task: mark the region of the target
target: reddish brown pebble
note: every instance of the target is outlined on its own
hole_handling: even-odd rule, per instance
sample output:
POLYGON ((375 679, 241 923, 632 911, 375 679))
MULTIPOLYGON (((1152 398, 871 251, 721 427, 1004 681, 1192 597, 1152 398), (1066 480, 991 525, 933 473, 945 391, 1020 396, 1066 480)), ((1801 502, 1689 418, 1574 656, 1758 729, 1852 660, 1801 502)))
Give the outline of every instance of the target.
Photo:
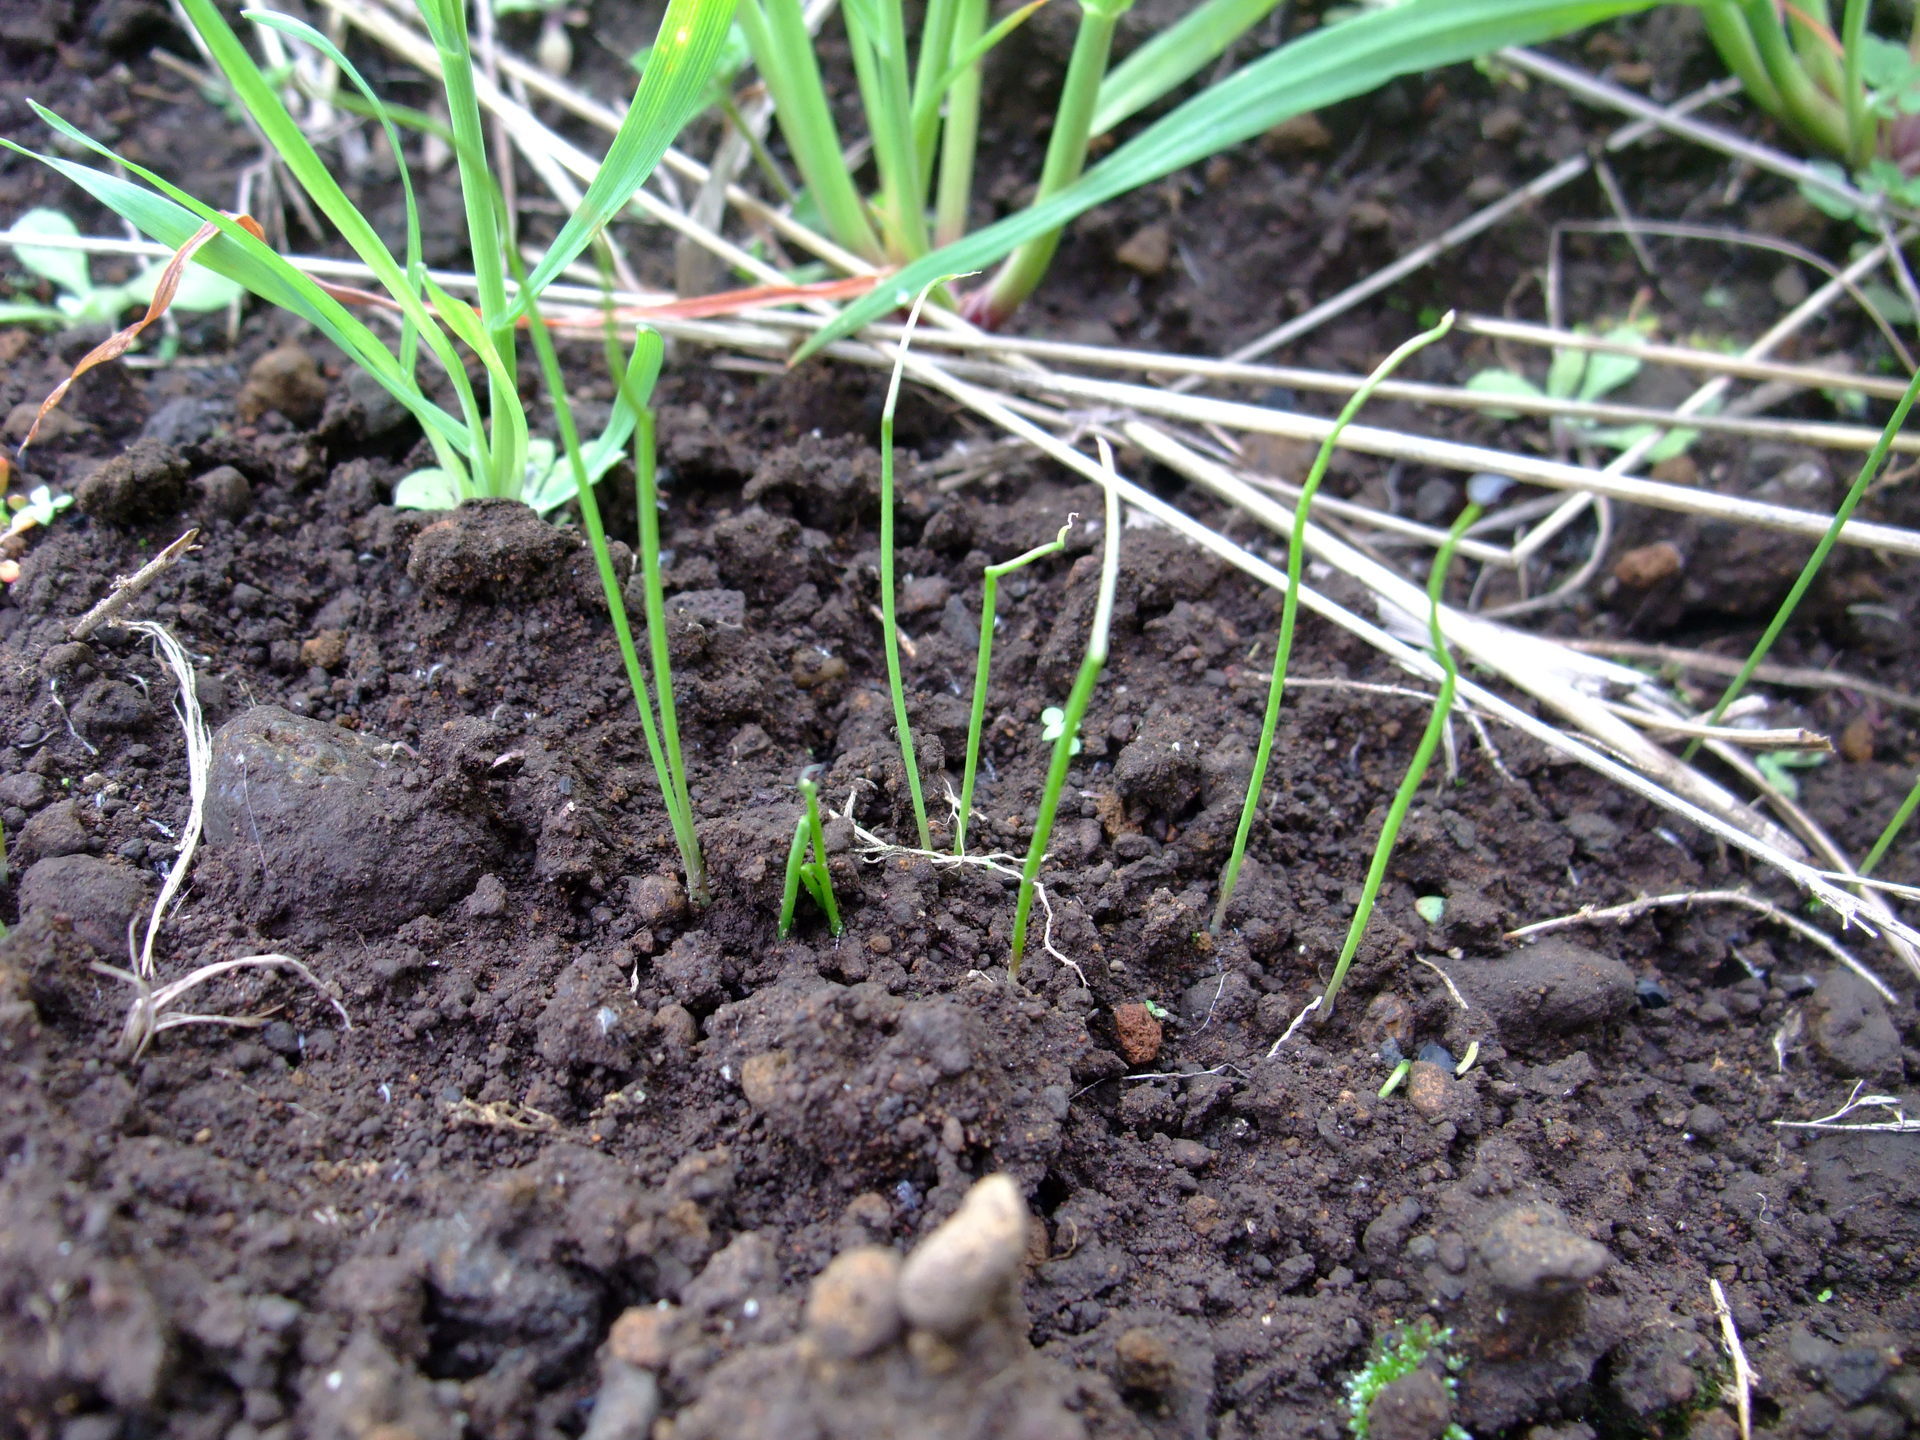
POLYGON ((303 664, 329 671, 338 667, 346 657, 347 639, 345 631, 337 629, 323 629, 301 644, 300 655, 303 664))
POLYGON ((1874 739, 1874 728, 1868 716, 1862 715, 1856 717, 1847 724, 1842 731, 1839 743, 1839 748, 1844 758, 1852 763, 1864 763, 1872 760, 1875 752, 1874 739))
POLYGON ((616 1319, 608 1336, 607 1349, 614 1358, 628 1365, 643 1369, 658 1369, 665 1364, 668 1352, 668 1331, 677 1315, 675 1309, 646 1306, 629 1308, 616 1319))
POLYGON ((1407 1080, 1407 1097, 1409 1105, 1419 1114, 1434 1120, 1450 1118, 1456 1102, 1455 1079, 1444 1067, 1425 1061, 1416 1061, 1410 1069, 1407 1080))
POLYGON ((1684 558, 1677 546, 1668 541, 1661 541, 1626 551, 1616 563, 1613 573, 1618 583, 1632 590, 1645 590, 1679 573, 1684 565, 1684 558))
POLYGON ((1150 1064, 1158 1057, 1163 1041, 1163 1026, 1143 1002, 1128 1002, 1114 1008, 1113 1017, 1120 1052, 1130 1065, 1150 1064))

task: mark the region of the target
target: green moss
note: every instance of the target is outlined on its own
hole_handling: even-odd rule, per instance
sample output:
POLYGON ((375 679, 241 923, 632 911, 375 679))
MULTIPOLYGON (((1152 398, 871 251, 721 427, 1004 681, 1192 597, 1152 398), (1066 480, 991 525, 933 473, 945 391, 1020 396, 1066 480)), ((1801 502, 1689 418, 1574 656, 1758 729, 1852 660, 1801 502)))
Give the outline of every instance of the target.
MULTIPOLYGON (((1439 1353, 1444 1367, 1443 1379, 1450 1393, 1457 1390, 1456 1373, 1465 1362, 1443 1353, 1454 1332, 1424 1318, 1392 1331, 1377 1340, 1369 1362, 1349 1378, 1346 1384, 1348 1423, 1355 1440, 1369 1440, 1368 1410, 1375 1397, 1388 1385, 1420 1368, 1431 1354, 1439 1353)), ((1473 1440, 1466 1430, 1453 1423, 1443 1433, 1443 1440, 1473 1440)))

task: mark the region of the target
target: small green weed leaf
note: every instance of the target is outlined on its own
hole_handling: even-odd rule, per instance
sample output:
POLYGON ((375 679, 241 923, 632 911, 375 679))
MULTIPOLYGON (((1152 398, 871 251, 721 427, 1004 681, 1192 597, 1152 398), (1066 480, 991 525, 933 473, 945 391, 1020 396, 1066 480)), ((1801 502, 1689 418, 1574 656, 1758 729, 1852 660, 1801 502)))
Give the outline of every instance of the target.
POLYGON ((1825 763, 1830 758, 1826 751, 1792 751, 1763 752, 1755 757, 1755 765, 1770 786, 1789 800, 1798 800, 1801 789, 1794 770, 1815 768, 1825 763))
MULTIPOLYGON (((1597 400, 1630 383, 1641 371, 1643 362, 1636 356, 1601 352, 1589 352, 1586 359, 1585 372, 1577 392, 1578 398, 1585 401, 1597 400)), ((1620 343, 1635 344, 1643 342, 1646 337, 1644 331, 1634 326, 1623 326, 1607 331, 1604 338, 1620 343)))
POLYGON ((395 487, 393 502, 396 508, 422 510, 449 510, 457 507, 463 498, 463 486, 458 478, 441 468, 431 467, 409 473, 395 487))
POLYGON ((34 488, 26 498, 9 497, 8 503, 16 510, 6 534, 17 535, 37 526, 50 527, 58 514, 73 505, 74 497, 70 494, 54 494, 48 486, 43 484, 34 488))
MULTIPOLYGON (((16 241, 14 248, 20 263, 30 272, 49 281, 70 295, 83 297, 93 289, 87 255, 79 250, 22 244, 16 241)), ((13 235, 41 235, 68 238, 78 237, 79 231, 73 220, 61 212, 48 208, 36 208, 19 217, 11 227, 13 235)))
MULTIPOLYGON (((1817 209, 1834 219, 1851 220, 1858 218, 1857 208, 1839 195, 1822 186, 1803 182, 1799 187, 1802 197, 1817 209)), ((1825 176, 1840 184, 1850 183, 1847 173, 1841 166, 1831 161, 1815 159, 1805 162, 1809 169, 1825 176)))
MULTIPOLYGON (((1500 369, 1492 369, 1477 373, 1468 379, 1465 388, 1475 392, 1498 395, 1509 395, 1533 399, 1545 398, 1544 392, 1530 380, 1516 372, 1500 369)), ((1490 407, 1484 413, 1493 418, 1510 420, 1518 418, 1518 412, 1490 407)))
POLYGON ((1437 895, 1425 895, 1417 898, 1415 902, 1416 913, 1429 925, 1438 925, 1444 916, 1446 906, 1445 897, 1437 895))
MULTIPOLYGON (((224 309, 245 294, 244 287, 232 280, 196 265, 182 271, 172 302, 172 309, 194 313, 205 313, 224 309)), ((122 289, 125 302, 145 306, 151 303, 156 287, 167 267, 157 264, 144 269, 122 289)))
POLYGON ((1556 399, 1586 398, 1582 393, 1582 381, 1588 369, 1588 352, 1571 348, 1556 348, 1553 353, 1545 386, 1546 394, 1556 399))
POLYGON ((66 326, 71 319, 66 312, 58 308, 18 302, 0 302, 0 324, 41 324, 58 327, 66 326))
MULTIPOLYGON (((1066 718, 1064 710, 1057 706, 1048 706, 1041 711, 1041 738, 1044 742, 1051 743, 1055 741, 1064 733, 1066 718)), ((1071 753, 1077 754, 1081 752, 1082 746, 1081 740, 1076 735, 1071 744, 1071 753)))

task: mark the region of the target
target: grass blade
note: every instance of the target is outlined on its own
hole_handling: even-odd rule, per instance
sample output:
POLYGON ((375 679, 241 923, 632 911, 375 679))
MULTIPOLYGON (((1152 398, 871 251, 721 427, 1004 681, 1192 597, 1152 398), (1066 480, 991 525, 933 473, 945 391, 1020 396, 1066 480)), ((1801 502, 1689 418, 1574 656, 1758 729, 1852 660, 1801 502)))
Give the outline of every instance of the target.
POLYGON ((734 0, 670 0, 634 98, 595 178, 528 281, 528 288, 535 296, 586 248, 595 234, 627 205, 688 119, 705 106, 709 81, 726 41, 734 11, 734 0))
POLYGON ((1107 75, 1101 86, 1092 133, 1099 136, 1157 100, 1200 71, 1275 9, 1279 0, 1207 0, 1136 49, 1107 75))
MULTIPOLYGON (((1104 488, 1105 528, 1103 539, 1103 559, 1095 610, 1083 659, 1065 706, 1060 734, 1055 739, 1026 860, 1023 866, 1011 939, 1009 978, 1018 979, 1039 869, 1043 861, 1079 731, 1108 655, 1110 627, 1119 567, 1121 516, 1117 487, 1109 482, 1104 488)), ((1112 477, 1112 457, 1105 439, 1097 440, 1103 470, 1112 477)))
MULTIPOLYGON (((1916 373, 1888 421, 1881 436, 1834 515, 1832 521, 1736 677, 1731 682, 1703 723, 1708 726, 1719 726, 1729 705, 1739 696, 1769 652, 1821 570, 1836 541, 1888 455, 1892 445, 1920 393, 1920 373, 1916 373)), ((1690 763, 1703 741, 1696 737, 1683 752, 1682 759, 1690 763)))
POLYGON ((984 568, 980 633, 955 838, 955 855, 964 855, 966 830, 971 814, 985 710, 987 703, 994 627, 997 619, 997 587, 1000 579, 1046 556, 1062 550, 1077 516, 1069 515, 1067 524, 1062 527, 1053 541, 1034 548, 1008 561, 984 568))
POLYGON ((898 738, 916 823, 920 849, 931 850, 931 835, 912 737, 901 674, 894 558, 894 418, 908 345, 922 307, 933 284, 929 285, 915 300, 899 345, 881 421, 881 472, 880 577, 885 660, 898 738))

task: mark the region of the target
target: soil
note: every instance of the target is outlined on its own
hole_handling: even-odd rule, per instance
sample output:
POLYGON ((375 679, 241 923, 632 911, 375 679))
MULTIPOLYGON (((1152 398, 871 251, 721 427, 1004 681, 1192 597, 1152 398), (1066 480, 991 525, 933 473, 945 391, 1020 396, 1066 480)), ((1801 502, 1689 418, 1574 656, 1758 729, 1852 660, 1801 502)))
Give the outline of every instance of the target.
MULTIPOLYGON (((1276 601, 1163 529, 1128 525, 1110 667, 1095 697, 1045 870, 1052 930, 1009 979, 1010 881, 870 845, 913 834, 878 645, 876 380, 833 368, 744 377, 683 353, 660 388, 669 644, 712 903, 689 904, 592 563, 577 534, 502 502, 426 516, 386 505, 417 439, 312 336, 256 310, 230 348, 213 320, 184 325, 180 364, 88 374, 22 476, 82 497, 24 556, 0 616, 0 813, 11 846, 0 970, 0 1434, 51 1440, 541 1437, 1330 1437, 1347 1433, 1344 1382, 1395 1331, 1427 1316, 1451 1333, 1370 1409, 1374 1437, 1736 1435, 1709 1281, 1720 1281, 1759 1377, 1754 1426, 1769 1436, 1890 1437, 1919 1430, 1920 1139, 1778 1128, 1834 1109, 1857 1081, 1901 1096, 1920 1059, 1910 977, 1863 945, 1903 998, 1894 1006, 1792 933, 1740 909, 1671 910, 1514 948, 1511 926, 1638 894, 1744 885, 1794 907, 1793 894, 1705 837, 1512 733, 1461 746, 1457 774, 1422 791, 1337 1013, 1290 1029, 1337 953, 1379 825, 1420 730, 1421 706, 1339 687, 1294 689, 1230 926, 1206 928, 1258 728, 1276 601), (191 522, 200 545, 135 604, 187 646, 214 743, 203 849, 155 951, 163 981, 241 955, 284 954, 304 964, 228 971, 185 997, 189 1010, 258 1023, 169 1029, 127 1058, 127 943, 179 846, 191 796, 171 673, 125 629, 71 642, 71 620, 191 522), (819 764, 841 937, 803 899, 794 935, 775 936, 783 867, 804 765, 819 764), (1396 1054, 1416 1061, 1399 1091, 1380 1097, 1396 1054)), ((1564 98, 1459 70, 1404 83, 1088 218, 1023 325, 1218 353, 1467 212, 1475 187, 1514 183, 1598 133, 1564 98)), ((959 767, 983 565, 1039 543, 1098 497, 1018 454, 960 484, 935 462, 980 437, 971 422, 917 397, 903 411, 901 598, 914 729, 930 794, 959 767)), ((0 9, 4 133, 30 136, 25 94, 226 194, 248 145, 148 52, 185 46, 156 5, 0 9)), ((974 845, 1023 854, 1046 757, 1039 712, 1067 693, 1095 595, 1099 525, 1081 522, 1064 552, 1004 581, 974 845)), ((1549 627, 1742 652, 1804 551, 1630 515, 1615 551, 1672 543, 1681 567, 1631 564, 1549 627)), ((1583 189, 1306 343, 1304 360, 1365 367, 1435 303, 1536 313, 1524 284, 1554 219, 1605 208, 1583 189)), ((1905 791, 1920 749, 1910 710, 1847 689, 1786 694, 1792 718, 1850 739, 1845 756, 1799 777, 1811 811, 1858 854, 1905 791)), ((1569 241, 1566 283, 1577 314, 1621 313, 1644 282, 1674 331, 1777 305, 1778 259, 1673 244, 1654 283, 1614 241, 1569 241)), ((1913 567, 1849 557, 1776 654, 1910 688, 1913 567)), ((1843 236, 1769 182, 1665 145, 1614 161, 1636 211, 1843 236)), ((1819 497, 1846 479, 1822 456, 1702 443, 1688 457, 1704 484, 1819 497)), ((1587 63, 1651 64, 1659 92, 1711 73, 1686 24, 1663 16, 1576 47, 1587 63)), ((40 400, 83 342, 6 332, 0 410, 40 400)), ((1346 458, 1331 482, 1343 493, 1451 513, 1453 481, 1346 458)), ((1392 684, 1399 676, 1356 640, 1304 623, 1295 675, 1392 684)), ((48 202, 104 224, 47 172, 10 157, 0 214, 48 202)), ((1457 379, 1497 357, 1463 340, 1422 355, 1414 374, 1457 379)), ((994 148, 1017 176, 1040 112, 1009 106, 994 148)), ((1844 316, 1799 351, 1875 354, 1844 316)), ((1043 71, 1059 37, 1039 27, 1008 64, 1043 71)), ((1244 538, 1250 527, 1158 476, 1163 491, 1244 538)), ((1871 518, 1915 523, 1909 490, 1872 497, 1871 518)), ((609 398, 581 355, 584 404, 609 398)), ((1884 870, 1920 879, 1911 843, 1884 870)))

